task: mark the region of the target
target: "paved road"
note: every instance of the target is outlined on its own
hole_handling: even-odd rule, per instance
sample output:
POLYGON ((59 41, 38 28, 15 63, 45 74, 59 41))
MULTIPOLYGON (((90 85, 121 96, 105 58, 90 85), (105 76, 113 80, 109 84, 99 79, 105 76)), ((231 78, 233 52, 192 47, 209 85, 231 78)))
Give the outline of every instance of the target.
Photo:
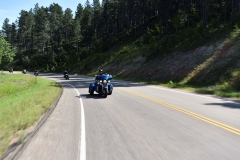
POLYGON ((240 102, 203 95, 190 93, 172 89, 123 81, 112 80, 114 87, 113 94, 107 97, 106 99, 98 95, 89 95, 88 90, 89 83, 93 83, 94 77, 74 76, 70 76, 70 81, 63 80, 62 75, 52 74, 46 74, 41 76, 43 76, 57 81, 63 85, 63 94, 58 104, 48 119, 31 140, 27 147, 14 159, 25 160, 100 160, 206 160, 236 160, 240 159, 240 102))

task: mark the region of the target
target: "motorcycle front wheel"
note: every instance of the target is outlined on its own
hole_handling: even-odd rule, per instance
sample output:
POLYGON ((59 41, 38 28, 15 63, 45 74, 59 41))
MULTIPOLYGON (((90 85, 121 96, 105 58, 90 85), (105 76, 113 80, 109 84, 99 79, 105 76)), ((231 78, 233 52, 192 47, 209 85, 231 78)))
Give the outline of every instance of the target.
POLYGON ((104 96, 103 94, 104 98, 107 98, 108 93, 108 89, 106 88, 104 88, 104 96))
POLYGON ((108 95, 111 95, 112 93, 112 91, 108 92, 108 95))
POLYGON ((90 88, 89 86, 89 91, 90 95, 93 95, 94 93, 94 91, 90 89, 90 88))

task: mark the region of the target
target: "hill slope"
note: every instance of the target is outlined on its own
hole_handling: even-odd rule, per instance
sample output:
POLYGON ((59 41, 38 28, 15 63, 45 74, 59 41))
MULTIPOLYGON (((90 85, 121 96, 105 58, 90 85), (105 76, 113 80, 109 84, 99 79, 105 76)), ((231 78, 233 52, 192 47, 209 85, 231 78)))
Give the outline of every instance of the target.
MULTIPOLYGON (((190 86, 196 88, 200 91, 220 95, 235 97, 240 97, 240 59, 239 34, 239 30, 235 30, 232 34, 220 40, 211 43, 211 44, 202 46, 183 52, 175 52, 156 57, 140 55, 141 54, 134 54, 128 58, 119 60, 119 57, 116 56, 112 58, 103 65, 97 66, 90 71, 91 75, 96 74, 99 68, 100 68, 111 74, 115 77, 138 81, 142 81, 160 84, 176 84, 169 86, 176 87, 183 87, 190 86)), ((138 52, 141 52, 141 48, 139 48, 138 52)))

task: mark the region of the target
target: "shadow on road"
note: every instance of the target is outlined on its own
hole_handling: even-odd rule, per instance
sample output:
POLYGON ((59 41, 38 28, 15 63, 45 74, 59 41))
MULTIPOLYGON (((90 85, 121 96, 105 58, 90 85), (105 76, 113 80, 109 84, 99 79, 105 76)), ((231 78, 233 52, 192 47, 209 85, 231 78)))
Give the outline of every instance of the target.
POLYGON ((83 99, 105 99, 102 95, 98 94, 91 95, 89 94, 82 94, 79 96, 75 96, 79 98, 81 97, 83 99))
POLYGON ((232 102, 220 103, 208 103, 204 105, 218 106, 221 106, 234 109, 240 109, 240 102, 238 101, 234 101, 231 103, 232 102))

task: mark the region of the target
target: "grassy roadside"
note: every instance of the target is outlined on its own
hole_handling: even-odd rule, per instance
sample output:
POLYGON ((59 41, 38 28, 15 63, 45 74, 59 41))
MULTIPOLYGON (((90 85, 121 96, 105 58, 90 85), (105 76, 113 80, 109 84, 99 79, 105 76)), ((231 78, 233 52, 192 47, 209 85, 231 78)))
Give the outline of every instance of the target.
POLYGON ((17 138, 20 143, 22 142, 25 136, 25 130, 29 127, 36 123, 39 119, 51 106, 59 96, 61 94, 62 90, 61 86, 57 83, 53 81, 47 79, 41 78, 36 78, 32 76, 16 74, 8 74, 0 73, 0 158, 8 147, 10 143, 13 138, 17 138))

